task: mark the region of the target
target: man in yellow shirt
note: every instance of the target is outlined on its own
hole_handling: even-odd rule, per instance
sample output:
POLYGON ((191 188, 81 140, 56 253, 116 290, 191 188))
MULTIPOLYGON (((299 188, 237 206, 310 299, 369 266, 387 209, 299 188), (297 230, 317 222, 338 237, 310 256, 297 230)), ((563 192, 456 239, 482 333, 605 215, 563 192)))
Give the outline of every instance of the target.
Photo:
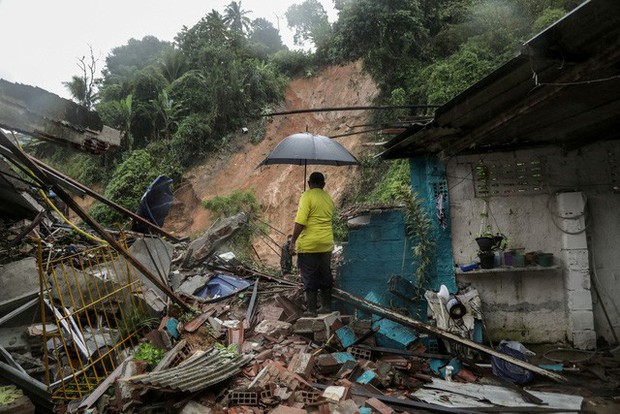
POLYGON ((318 291, 321 291, 321 313, 331 312, 331 300, 333 281, 331 270, 331 253, 334 246, 332 226, 332 218, 334 211, 334 203, 328 193, 323 190, 325 183, 323 173, 315 172, 310 175, 308 183, 310 189, 303 193, 300 199, 295 221, 291 245, 291 254, 298 254, 297 266, 300 270, 306 296, 308 316, 317 316, 317 309, 318 291))

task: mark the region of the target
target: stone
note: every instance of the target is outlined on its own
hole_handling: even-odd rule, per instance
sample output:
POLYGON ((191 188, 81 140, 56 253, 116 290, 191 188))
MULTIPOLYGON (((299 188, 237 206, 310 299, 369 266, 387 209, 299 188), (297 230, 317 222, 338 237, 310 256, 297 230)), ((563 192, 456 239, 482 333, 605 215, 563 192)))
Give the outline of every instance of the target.
POLYGON ((342 400, 346 397, 348 392, 348 388, 341 386, 328 386, 323 392, 322 396, 329 401, 336 403, 342 400))
POLYGON ((189 401, 183 408, 180 412, 179 414, 208 414, 212 413, 212 409, 199 403, 195 401, 189 401))
POLYGON ((0 303, 2 303, 10 301, 39 292, 40 287, 39 282, 39 274, 36 259, 31 257, 0 266, 0 275, 2 275, 2 289, 0 289, 0 303))
POLYGON ((254 332, 261 334, 269 335, 270 336, 279 335, 288 336, 292 331, 292 326, 289 322, 265 320, 259 323, 255 328, 254 332))

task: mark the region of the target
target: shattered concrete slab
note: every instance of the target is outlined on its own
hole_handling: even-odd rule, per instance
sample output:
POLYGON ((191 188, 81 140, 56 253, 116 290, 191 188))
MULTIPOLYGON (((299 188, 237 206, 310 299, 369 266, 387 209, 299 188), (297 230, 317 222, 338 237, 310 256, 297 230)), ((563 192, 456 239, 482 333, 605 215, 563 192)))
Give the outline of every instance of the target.
POLYGON ((0 304, 7 302, 15 301, 28 296, 38 293, 40 289, 39 280, 39 275, 36 258, 29 257, 21 260, 3 265, 0 265, 0 274, 2 277, 2 289, 0 289, 0 304))
MULTIPOLYGON (((158 237, 144 237, 136 240, 129 248, 129 252, 139 261, 152 273, 161 277, 161 278, 168 285, 168 278, 170 271, 174 246, 170 243, 158 237)), ((167 296, 158 289, 156 285, 152 282, 143 274, 138 272, 143 284, 154 291, 163 298, 167 296)))
POLYGON ((205 234, 191 243, 188 249, 184 262, 187 265, 198 264, 206 260, 215 252, 217 248, 234 235, 248 220, 248 215, 242 212, 234 216, 225 219, 219 222, 205 233, 205 234))

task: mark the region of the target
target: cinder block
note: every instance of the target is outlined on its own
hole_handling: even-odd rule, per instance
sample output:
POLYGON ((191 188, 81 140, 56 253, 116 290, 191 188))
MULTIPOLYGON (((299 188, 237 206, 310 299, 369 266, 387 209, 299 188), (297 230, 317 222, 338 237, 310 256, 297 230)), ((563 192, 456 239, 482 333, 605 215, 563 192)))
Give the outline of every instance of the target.
POLYGON ((574 311, 570 312, 569 317, 569 321, 570 331, 575 332, 585 330, 594 330, 594 319, 592 311, 579 311, 574 311))
POLYGON ((566 265, 569 270, 589 270, 589 266, 588 249, 575 249, 573 250, 563 250, 563 253, 566 265))
POLYGON ((592 311, 593 307, 592 302, 592 298, 590 290, 582 289, 584 290, 576 290, 567 292, 568 302, 568 307, 570 313, 577 310, 588 311, 592 311))
MULTIPOLYGON (((583 232, 578 234, 572 234, 562 233, 562 249, 572 250, 573 249, 588 249, 587 243, 586 232, 583 232)), ((583 230, 585 226, 582 220, 562 220, 563 222, 561 226, 563 230, 568 232, 573 233, 583 230)))
POLYGON ((596 332, 592 330, 585 330, 579 331, 572 332, 572 338, 573 346, 578 349, 595 349, 596 345, 596 332))
POLYGON ((591 286, 590 274, 588 270, 581 270, 579 271, 567 271, 565 274, 565 286, 567 290, 582 290, 584 289, 589 290, 591 286))

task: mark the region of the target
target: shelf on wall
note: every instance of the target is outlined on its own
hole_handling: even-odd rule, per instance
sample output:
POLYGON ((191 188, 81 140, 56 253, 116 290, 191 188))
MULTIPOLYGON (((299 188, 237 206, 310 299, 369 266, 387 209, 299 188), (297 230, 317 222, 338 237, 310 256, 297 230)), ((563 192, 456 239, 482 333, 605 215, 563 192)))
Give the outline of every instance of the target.
POLYGON ((455 273, 458 275, 465 275, 488 274, 508 273, 527 272, 537 272, 552 271, 556 271, 561 269, 559 265, 555 265, 551 266, 545 266, 547 267, 539 266, 513 267, 503 267, 487 269, 483 269, 479 268, 471 271, 464 272, 459 268, 455 268, 455 273))

